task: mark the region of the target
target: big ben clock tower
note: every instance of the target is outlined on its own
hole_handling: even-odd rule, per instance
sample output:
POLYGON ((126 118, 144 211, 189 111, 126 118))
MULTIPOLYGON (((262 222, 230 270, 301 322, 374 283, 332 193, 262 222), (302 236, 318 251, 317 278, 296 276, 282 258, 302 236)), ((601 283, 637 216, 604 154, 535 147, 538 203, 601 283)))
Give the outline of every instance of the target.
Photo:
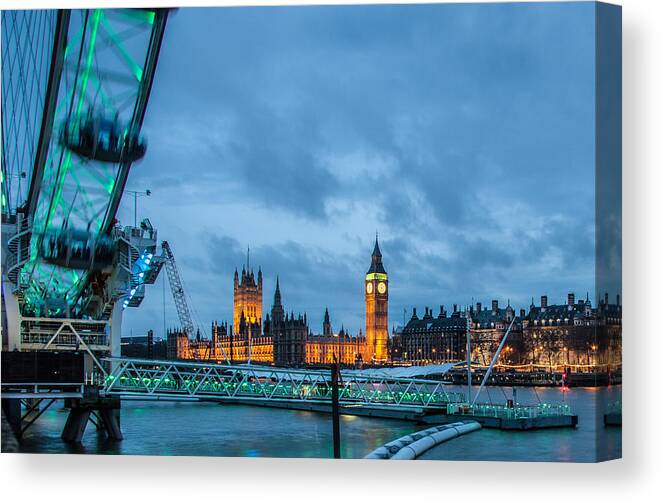
POLYGON ((382 256, 379 248, 377 235, 371 259, 371 265, 365 277, 366 332, 366 347, 364 358, 365 363, 382 363, 387 361, 388 357, 388 277, 382 262, 382 256))

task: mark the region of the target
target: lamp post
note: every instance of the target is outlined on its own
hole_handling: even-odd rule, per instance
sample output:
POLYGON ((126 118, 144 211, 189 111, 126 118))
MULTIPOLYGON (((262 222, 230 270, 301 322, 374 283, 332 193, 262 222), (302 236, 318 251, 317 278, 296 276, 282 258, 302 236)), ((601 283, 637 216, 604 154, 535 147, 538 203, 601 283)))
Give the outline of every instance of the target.
POLYGON ((151 194, 151 190, 149 189, 144 190, 146 191, 140 191, 126 190, 125 192, 134 196, 134 228, 137 228, 137 201, 138 197, 145 196, 150 196, 151 194))
POLYGON ((592 344, 590 348, 591 349, 591 353, 590 353, 592 360, 592 364, 590 368, 590 369, 594 374, 596 371, 596 350, 597 348, 595 344, 592 344))
POLYGON ((334 458, 338 459, 341 458, 340 421, 339 423, 339 381, 341 378, 339 363, 335 353, 333 355, 333 362, 331 368, 331 378, 332 418, 333 444, 334 458))
POLYGON ((594 380, 594 384, 596 387, 597 383, 597 352, 596 352, 598 347, 594 344, 591 346, 592 352, 593 365, 591 369, 593 374, 594 380))

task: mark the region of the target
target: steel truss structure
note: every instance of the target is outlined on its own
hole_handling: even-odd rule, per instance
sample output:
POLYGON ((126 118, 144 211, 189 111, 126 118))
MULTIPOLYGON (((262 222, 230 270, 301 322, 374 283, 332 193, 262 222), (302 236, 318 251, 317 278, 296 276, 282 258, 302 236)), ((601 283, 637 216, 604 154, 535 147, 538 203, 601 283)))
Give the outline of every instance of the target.
POLYGON ((110 351, 109 338, 107 333, 108 321, 69 319, 37 318, 26 317, 21 319, 21 346, 23 350, 65 350, 74 348, 86 351, 91 357, 98 369, 105 373, 105 369, 94 354, 99 352, 106 353, 110 351))
POLYGON ((21 427, 18 436, 22 437, 24 434, 43 414, 57 399, 43 399, 29 399, 21 400, 21 404, 27 411, 21 416, 20 421, 21 427), (44 406, 40 405, 45 402, 44 406))
POLYGON ((162 242, 163 256, 169 281, 177 311, 183 329, 188 337, 194 337, 194 327, 183 287, 181 279, 174 255, 167 240, 162 242))
MULTIPOLYGON (((326 370, 307 370, 239 365, 209 364, 122 358, 107 358, 114 368, 107 378, 104 390, 106 396, 116 395, 125 398, 154 399, 166 399, 190 401, 216 400, 223 401, 266 401, 331 403, 331 372, 326 370)), ((451 403, 465 403, 464 393, 446 392, 442 382, 409 378, 395 378, 376 375, 368 375, 351 372, 343 375, 339 396, 341 406, 351 406, 401 408, 424 410, 444 407, 451 403)))
POLYGON ((130 158, 114 163, 81 157, 69 148, 62 139, 66 128, 77 132, 83 117, 90 113, 112 120, 121 125, 123 135, 137 134, 142 128, 167 18, 167 9, 92 9, 33 12, 32 11, 2 12, 3 44, 3 108, 2 203, 3 223, 15 224, 20 237, 12 240, 7 263, 14 292, 18 299, 21 316, 50 317, 99 318, 106 307, 99 308, 99 297, 109 295, 99 287, 99 277, 90 270, 60 267, 43 261, 41 244, 45 237, 66 227, 88 232, 96 237, 110 234, 131 166, 130 158))
POLYGON ((78 399, 82 398, 85 393, 86 383, 7 383, 3 382, 1 385, 1 394, 3 399, 20 399, 22 405, 28 408, 38 408, 34 403, 29 403, 28 400, 35 399, 35 400, 78 399))

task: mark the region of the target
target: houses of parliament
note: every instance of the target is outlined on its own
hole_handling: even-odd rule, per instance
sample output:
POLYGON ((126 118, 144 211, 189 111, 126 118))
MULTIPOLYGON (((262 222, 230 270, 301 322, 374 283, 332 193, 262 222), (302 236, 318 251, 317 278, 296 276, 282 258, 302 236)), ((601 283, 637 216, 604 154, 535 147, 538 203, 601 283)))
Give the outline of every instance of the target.
POLYGON ((478 365, 488 366, 508 329, 510 334, 500 354, 499 365, 529 371, 539 370, 560 371, 570 367, 574 371, 611 371, 621 368, 622 330, 622 310, 619 293, 611 304, 607 292, 593 305, 588 295, 578 300, 573 292, 569 292, 564 303, 551 304, 545 294, 537 306, 533 299, 528 309, 515 310, 508 301, 507 308, 500 307, 497 299, 492 299, 490 310, 479 302, 462 310, 455 305, 451 313, 441 305, 436 316, 428 306, 420 318, 415 307, 405 325, 388 335, 388 306, 389 284, 377 237, 371 257, 371 263, 364 277, 365 329, 353 336, 342 328, 337 333, 332 329, 329 311, 325 312, 321 334, 313 334, 306 315, 285 310, 278 277, 270 311, 263 317, 263 280, 260 268, 256 276, 249 266, 234 274, 234 297, 233 324, 213 322, 211 340, 189 340, 187 333, 169 332, 167 340, 167 358, 260 363, 287 366, 330 364, 336 360, 345 365, 415 364, 420 365, 466 361, 467 337, 471 340, 471 359, 478 365))
POLYGON ((235 269, 234 282, 233 324, 213 322, 210 340, 189 340, 186 333, 174 332, 168 334, 168 357, 175 359, 190 359, 220 361, 229 360, 233 363, 255 362, 270 363, 281 366, 293 366, 307 364, 328 364, 337 361, 344 365, 377 364, 385 363, 388 359, 388 276, 383 264, 377 236, 372 254, 370 266, 365 276, 365 331, 352 336, 342 328, 336 334, 332 328, 329 311, 325 311, 321 334, 314 334, 309 326, 306 314, 296 314, 292 311, 285 311, 278 276, 271 309, 263 318, 263 275, 259 267, 256 277, 248 262, 240 273, 235 269))

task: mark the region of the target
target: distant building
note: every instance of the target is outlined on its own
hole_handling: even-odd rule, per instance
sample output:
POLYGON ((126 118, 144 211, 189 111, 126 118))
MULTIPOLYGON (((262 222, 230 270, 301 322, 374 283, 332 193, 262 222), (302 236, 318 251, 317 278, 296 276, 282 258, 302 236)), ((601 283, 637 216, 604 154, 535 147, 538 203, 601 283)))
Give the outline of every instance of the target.
POLYGON ((361 350, 365 350, 365 339, 361 337, 352 337, 342 328, 337 335, 332 332, 329 312, 326 308, 321 336, 313 334, 309 328, 306 314, 284 314, 278 279, 276 286, 273 305, 266 329, 273 342, 273 362, 279 366, 310 364, 332 364, 335 359, 342 364, 353 365, 362 361, 361 350))
POLYGON ((371 265, 365 276, 365 293, 366 327, 365 333, 366 343, 363 356, 366 363, 384 363, 388 361, 388 276, 382 262, 382 257, 379 247, 377 235, 371 259, 371 265))
POLYGON ((460 361, 465 359, 466 346, 467 321, 463 312, 458 312, 455 305, 455 311, 448 318, 445 308, 441 306, 438 316, 434 317, 432 310, 426 307, 424 316, 419 318, 415 307, 410 319, 401 332, 398 350, 401 360, 415 364, 428 364, 460 361))
POLYGON ((167 356, 167 342, 161 338, 155 338, 151 329, 146 336, 122 337, 120 343, 121 355, 125 357, 148 359, 165 359, 167 356))
POLYGON ((518 317, 508 301, 507 307, 503 308, 499 307, 499 301, 494 298, 491 302, 491 309, 483 309, 482 304, 478 302, 475 306, 469 309, 471 320, 471 343, 472 361, 484 366, 488 366, 492 360, 505 333, 511 324, 511 330, 508 336, 507 343, 504 347, 498 361, 505 364, 521 364, 524 359, 524 349, 522 345, 522 330, 525 311, 520 311, 518 317))
POLYGON ((310 364, 329 364, 333 363, 335 357, 341 364, 352 365, 358 365, 362 364, 364 351, 366 346, 366 341, 361 332, 356 336, 351 336, 342 325, 338 333, 333 333, 328 310, 326 308, 324 316, 323 331, 321 335, 309 335, 306 344, 306 362, 310 364))
POLYGON ((261 332, 262 328, 262 286, 263 282, 261 269, 259 267, 256 282, 254 273, 250 268, 248 258, 247 268, 243 267, 240 282, 239 279, 238 270, 235 269, 234 276, 234 294, 233 325, 235 329, 235 335, 246 334, 248 329, 254 333, 261 332))
POLYGON ((227 358, 234 363, 254 362, 284 366, 311 364, 329 365, 336 360, 345 365, 380 364, 427 364, 466 361, 467 335, 470 328, 471 362, 486 367, 491 363, 508 328, 510 332, 497 360, 500 367, 525 370, 611 371, 621 365, 621 309, 619 295, 615 304, 609 304, 607 293, 594 309, 589 299, 575 301, 575 293, 569 293, 565 304, 549 305, 547 296, 542 296, 540 306, 530 305, 528 311, 520 309, 518 314, 508 301, 504 309, 495 298, 488 310, 479 302, 466 309, 458 309, 456 303, 449 314, 442 304, 436 317, 431 308, 425 307, 424 315, 419 317, 415 308, 406 325, 393 331, 392 338, 388 334, 389 282, 377 238, 372 252, 370 266, 365 275, 365 332, 352 336, 343 327, 337 332, 333 332, 329 310, 325 311, 321 334, 314 334, 310 328, 306 313, 287 312, 283 303, 278 276, 270 312, 263 317, 263 280, 261 267, 256 276, 248 264, 242 268, 241 276, 235 269, 233 324, 212 322, 211 340, 189 340, 184 333, 168 333, 167 352, 169 358, 223 361, 227 358))
POLYGON ((392 358, 397 361, 424 364, 466 361, 466 339, 470 318, 471 341, 471 361, 478 365, 489 366, 507 330, 511 326, 511 331, 498 359, 499 365, 516 369, 560 371, 566 368, 575 371, 611 371, 621 365, 621 309, 619 295, 615 304, 608 303, 608 294, 599 303, 597 308, 593 308, 589 299, 575 301, 574 293, 569 293, 565 304, 549 305, 547 296, 542 296, 540 306, 531 305, 527 314, 522 308, 517 316, 509 303, 506 308, 499 308, 497 300, 492 300, 491 309, 483 309, 480 302, 466 311, 458 311, 456 304, 452 314, 448 317, 442 305, 438 316, 434 317, 431 309, 425 307, 425 315, 419 319, 416 309, 404 328, 392 337, 392 358))
POLYGON ((528 363, 543 367, 566 366, 580 371, 595 367, 607 371, 620 365, 622 348, 621 329, 622 311, 618 294, 615 304, 609 304, 608 293, 593 307, 589 299, 575 301, 575 293, 568 293, 566 304, 548 305, 548 296, 542 296, 540 306, 536 306, 532 303, 523 324, 523 339, 528 363))
POLYGON ((306 364, 332 364, 335 360, 346 365, 360 365, 363 361, 376 364, 388 362, 388 277, 382 262, 382 258, 377 238, 372 255, 370 267, 365 277, 366 335, 351 336, 343 327, 334 334, 330 321, 330 314, 326 308, 321 335, 313 334, 309 326, 306 314, 285 313, 278 277, 271 312, 263 318, 262 284, 264 279, 260 268, 256 278, 249 266, 244 266, 240 278, 237 269, 234 275, 234 324, 212 322, 211 340, 189 340, 184 334, 172 332, 168 337, 168 357, 175 359, 192 359, 224 361, 226 357, 233 363, 253 362, 270 363, 282 366, 294 366, 306 364))
POLYGON ((192 355, 189 349, 189 340, 188 335, 184 332, 173 330, 168 330, 167 335, 167 355, 168 359, 191 359, 192 355))

